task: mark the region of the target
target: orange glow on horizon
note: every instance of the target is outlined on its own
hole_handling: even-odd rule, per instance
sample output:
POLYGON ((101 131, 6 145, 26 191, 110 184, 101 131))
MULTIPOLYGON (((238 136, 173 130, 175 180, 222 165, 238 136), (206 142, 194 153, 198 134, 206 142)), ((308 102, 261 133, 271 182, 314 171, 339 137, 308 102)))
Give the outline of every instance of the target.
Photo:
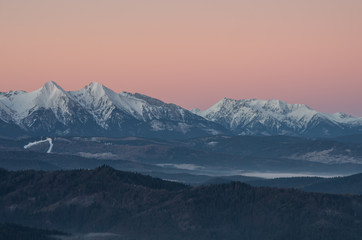
POLYGON ((99 82, 116 91, 140 92, 190 109, 196 107, 205 109, 224 97, 239 99, 246 98, 279 99, 292 103, 304 103, 317 110, 327 112, 344 112, 362 117, 362 65, 362 1, 316 0, 297 1, 277 0, 238 1, 234 0, 221 1, 213 0, 180 1, 158 0, 152 1, 80 0, 72 1, 21 0, 17 1, 1 1, 0 6, 0 71, 1 91, 20 89, 30 91, 38 88, 51 79, 67 90, 80 89, 92 81, 99 82))

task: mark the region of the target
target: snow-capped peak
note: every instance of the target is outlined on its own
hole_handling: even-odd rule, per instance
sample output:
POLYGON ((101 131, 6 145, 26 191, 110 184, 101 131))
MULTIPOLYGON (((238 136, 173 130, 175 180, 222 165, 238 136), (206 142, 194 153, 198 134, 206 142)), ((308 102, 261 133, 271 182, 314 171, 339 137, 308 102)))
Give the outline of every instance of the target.
POLYGON ((53 91, 57 89, 61 90, 61 91, 65 92, 57 83, 53 81, 48 81, 50 82, 46 82, 42 88, 42 89, 46 89, 48 91, 53 91))
POLYGON ((302 133, 308 130, 311 126, 319 126, 323 120, 328 125, 340 127, 343 130, 343 124, 349 124, 362 125, 362 121, 358 118, 339 113, 333 114, 320 113, 302 104, 289 104, 283 101, 274 99, 267 100, 257 99, 244 99, 238 100, 227 98, 223 98, 218 102, 207 110, 194 112, 208 120, 216 122, 233 131, 240 131, 239 134, 256 134, 270 134, 292 134, 302 133))
POLYGON ((4 97, 0 99, 3 105, 4 105, 13 112, 11 113, 14 122, 19 123, 25 118, 30 115, 34 112, 40 109, 47 110, 51 110, 60 121, 64 123, 67 121, 65 117, 70 115, 68 105, 70 101, 69 94, 53 81, 45 83, 43 87, 39 89, 29 93, 25 92, 20 92, 16 94, 12 94, 4 97))
POLYGON ((93 81, 89 83, 86 87, 92 87, 90 88, 97 87, 103 87, 104 85, 100 83, 93 81))
POLYGON ((101 84, 97 82, 92 82, 86 86, 85 85, 85 89, 87 89, 94 92, 94 94, 99 95, 103 95, 104 93, 104 85, 101 84))
POLYGON ((38 101, 42 101, 42 106, 46 108, 51 107, 51 105, 57 104, 57 103, 52 101, 52 100, 57 101, 61 97, 69 97, 69 94, 57 84, 53 81, 52 81, 45 83, 43 87, 33 92, 29 93, 30 94, 36 92, 38 101))

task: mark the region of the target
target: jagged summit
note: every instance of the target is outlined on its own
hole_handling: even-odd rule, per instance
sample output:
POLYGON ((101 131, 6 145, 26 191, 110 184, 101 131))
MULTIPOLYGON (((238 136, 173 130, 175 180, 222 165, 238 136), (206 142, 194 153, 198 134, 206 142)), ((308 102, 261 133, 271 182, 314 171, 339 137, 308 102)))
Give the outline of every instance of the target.
POLYGON ((33 92, 37 92, 39 96, 40 95, 44 95, 44 97, 49 98, 56 98, 60 96, 68 96, 68 93, 61 87, 56 83, 53 81, 49 81, 44 84, 43 87, 33 92))
POLYGON ((55 88, 59 89, 63 91, 64 91, 57 83, 53 81, 48 81, 50 82, 46 82, 42 88, 50 89, 51 90, 55 88))
POLYGON ((93 82, 91 82, 87 85, 85 86, 87 87, 94 88, 95 87, 99 88, 97 87, 103 87, 104 85, 100 83, 92 81, 93 82))
POLYGON ((33 135, 97 135, 117 137, 122 136, 183 137, 192 137, 223 133, 227 132, 224 128, 174 104, 166 104, 160 100, 136 93, 134 94, 125 92, 117 93, 101 84, 96 82, 92 82, 78 91, 66 91, 53 81, 45 83, 40 89, 28 93, 22 92, 17 94, 13 92, 0 94, 0 120, 9 124, 14 123, 22 128, 27 133, 33 135))
POLYGON ((95 91, 102 90, 104 90, 104 85, 100 83, 96 82, 92 82, 90 83, 83 88, 88 89, 95 91))
POLYGON ((113 90, 112 90, 100 83, 96 82, 91 82, 91 83, 87 85, 82 89, 79 91, 84 90, 86 90, 90 92, 94 95, 97 96, 101 96, 107 94, 107 92, 113 92, 113 90))
POLYGON ((245 99, 237 100, 229 98, 223 98, 208 109, 204 111, 192 111, 195 113, 211 121, 217 122, 237 134, 242 135, 271 135, 320 136, 337 135, 351 133, 361 131, 362 122, 360 118, 338 113, 330 114, 318 112, 303 104, 290 104, 280 100, 274 99, 267 100, 257 99, 245 99))

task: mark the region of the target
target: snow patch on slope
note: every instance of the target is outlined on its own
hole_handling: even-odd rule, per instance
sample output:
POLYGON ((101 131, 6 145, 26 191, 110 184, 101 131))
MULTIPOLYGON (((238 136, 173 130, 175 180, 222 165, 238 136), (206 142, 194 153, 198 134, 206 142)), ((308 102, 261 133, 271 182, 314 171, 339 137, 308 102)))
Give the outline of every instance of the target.
POLYGON ((53 143, 51 138, 46 138, 45 140, 35 141, 36 142, 31 142, 24 146, 24 149, 27 149, 32 147, 33 146, 38 145, 38 144, 47 142, 49 143, 49 147, 47 151, 47 153, 51 153, 53 147, 53 143))

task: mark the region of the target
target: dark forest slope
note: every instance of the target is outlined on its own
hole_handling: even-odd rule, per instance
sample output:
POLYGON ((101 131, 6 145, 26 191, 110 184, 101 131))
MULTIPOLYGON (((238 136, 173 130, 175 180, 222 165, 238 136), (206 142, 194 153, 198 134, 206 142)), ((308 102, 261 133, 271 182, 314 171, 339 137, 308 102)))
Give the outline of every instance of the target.
POLYGON ((9 172, 4 170, 0 171, 0 222, 13 222, 27 226, 54 229, 75 233, 100 232, 113 232, 121 235, 123 239, 255 239, 362 239, 362 197, 303 192, 298 190, 255 187, 236 182, 225 184, 204 186, 191 188, 185 185, 161 180, 138 174, 117 171, 108 167, 102 167, 94 170, 81 170, 46 172, 32 171, 9 172))

